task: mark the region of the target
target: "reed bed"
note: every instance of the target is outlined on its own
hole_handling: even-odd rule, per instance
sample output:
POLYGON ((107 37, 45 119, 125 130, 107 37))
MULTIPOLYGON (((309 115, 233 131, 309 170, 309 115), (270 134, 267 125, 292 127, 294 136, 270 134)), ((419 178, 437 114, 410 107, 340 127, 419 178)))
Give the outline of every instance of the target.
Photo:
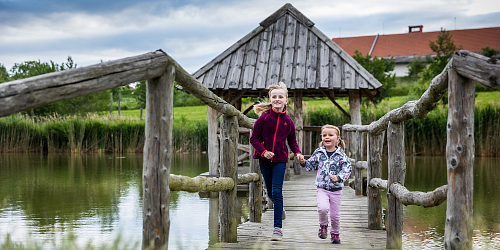
MULTIPOLYGON (((442 156, 446 154, 446 148, 447 132, 446 128, 448 112, 446 107, 440 106, 431 112, 423 119, 413 119, 405 122, 405 149, 407 155, 427 155, 425 156, 438 155, 442 156)), ((500 156, 500 131, 496 128, 500 128, 500 107, 493 105, 484 105, 475 109, 475 123, 474 127, 475 151, 475 156, 492 157, 496 157, 500 156)), ((350 122, 341 112, 336 109, 328 108, 321 108, 319 109, 311 110, 307 113, 306 118, 307 122, 313 126, 321 126, 325 124, 342 125, 350 122)), ((365 105, 361 111, 363 124, 369 124, 378 119, 390 110, 383 108, 376 108, 372 106, 365 105)), ((313 133, 313 145, 318 145, 320 136, 318 132, 313 133)))
MULTIPOLYGON (((111 119, 106 115, 88 115, 84 117, 72 116, 68 117, 54 116, 40 118, 18 114, 0 119, 0 153, 13 152, 84 153, 142 153, 144 145, 144 131, 145 121, 133 116, 123 116, 119 119, 111 119)), ((439 106, 423 119, 413 119, 405 122, 405 146, 407 155, 445 155, 446 137, 447 107, 439 106)), ((500 107, 495 104, 478 106, 475 111, 475 152, 476 156, 500 157, 500 131, 495 128, 500 128, 500 107)), ((190 120, 184 114, 174 119, 173 128, 173 147, 177 152, 206 151, 208 143, 208 129, 206 120, 190 120)), ((325 124, 343 125, 350 122, 339 110, 330 107, 308 109, 305 115, 305 123, 315 126, 321 126, 325 124)), ((377 107, 367 104, 361 110, 363 124, 368 124, 382 117, 386 112, 391 111, 389 107, 377 107)), ((318 145, 320 136, 318 132, 313 132, 313 145, 318 145)))
MULTIPOLYGON (((21 114, 0 118, 0 153, 19 152, 75 153, 139 153, 143 151, 145 136, 145 121, 132 117, 123 116, 119 119, 111 119, 107 116, 103 116, 92 114, 84 117, 74 116, 63 117, 57 115, 46 117, 33 117, 21 114)), ((207 127, 206 122, 200 121, 191 122, 185 119, 174 121, 173 132, 173 145, 177 151, 206 150, 207 140, 207 127)))

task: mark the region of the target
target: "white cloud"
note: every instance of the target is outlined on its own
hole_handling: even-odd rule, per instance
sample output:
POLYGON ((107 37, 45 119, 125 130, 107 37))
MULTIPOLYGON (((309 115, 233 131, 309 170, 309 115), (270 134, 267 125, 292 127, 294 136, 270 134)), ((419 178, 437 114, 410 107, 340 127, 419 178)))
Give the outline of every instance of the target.
POLYGON ((468 5, 468 11, 466 12, 468 16, 486 14, 494 12, 499 12, 500 6, 500 2, 497 0, 476 0, 472 1, 469 1, 471 5, 468 5))
MULTIPOLYGON (((211 1, 207 2, 189 1, 173 8, 171 2, 145 0, 117 10, 109 9, 100 9, 98 13, 81 10, 67 10, 60 12, 22 12, 11 15, 3 13, 10 20, 0 23, 0 62, 10 69, 13 63, 34 60, 63 62, 69 54, 80 67, 96 63, 102 60, 111 60, 147 52, 161 48, 178 60, 187 69, 192 69, 206 63, 258 26, 260 22, 283 6, 285 2, 276 0, 227 1, 211 1)), ((400 33, 406 32, 408 25, 424 25, 424 31, 438 30, 442 27, 449 29, 454 28, 454 17, 457 17, 457 28, 474 28, 495 26, 490 18, 481 18, 483 14, 500 12, 500 6, 496 0, 458 0, 448 1, 442 0, 402 1, 391 0, 383 1, 361 0, 357 1, 325 0, 308 1, 302 0, 289 0, 291 4, 316 24, 329 37, 366 35, 400 33)))

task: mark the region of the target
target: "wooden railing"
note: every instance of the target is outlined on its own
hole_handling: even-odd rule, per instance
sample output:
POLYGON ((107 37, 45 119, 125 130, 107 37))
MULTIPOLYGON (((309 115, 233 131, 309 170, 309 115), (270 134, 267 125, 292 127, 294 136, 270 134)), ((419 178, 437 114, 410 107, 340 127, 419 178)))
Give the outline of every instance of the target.
POLYGON ((143 248, 158 249, 168 244, 168 239, 170 222, 169 213, 170 191, 181 190, 193 192, 206 191, 220 192, 221 208, 219 219, 220 223, 220 241, 225 242, 237 242, 237 222, 235 213, 237 184, 250 183, 249 201, 250 208, 250 220, 260 222, 262 211, 262 180, 257 161, 251 161, 251 173, 237 177, 237 148, 238 128, 243 127, 251 129, 255 120, 249 118, 206 88, 187 72, 163 51, 159 50, 154 52, 90 66, 42 75, 0 84, 0 117, 7 116, 22 111, 55 102, 114 88, 147 79, 146 116, 143 176, 143 248), (169 174, 173 149, 172 144, 173 100, 174 81, 209 106, 222 113, 221 132, 221 164, 220 177, 188 177, 169 174))
MULTIPOLYGON (((383 226, 381 189, 387 190, 387 248, 402 248, 402 219, 403 205, 415 205, 427 207, 436 206, 447 200, 447 206, 444 243, 446 249, 472 249, 472 235, 473 179, 472 170, 474 158, 474 81, 491 88, 500 89, 500 65, 496 59, 492 59, 466 51, 457 51, 443 71, 433 79, 429 87, 418 101, 409 101, 401 107, 390 111, 378 120, 368 125, 353 125, 347 124, 342 127, 344 132, 354 133, 367 132, 367 161, 363 162, 354 160, 353 166, 360 169, 367 168, 367 176, 368 213, 369 219, 368 228, 381 230, 383 226), (433 109, 448 89, 448 111, 446 155, 448 184, 437 188, 433 191, 425 193, 416 191, 410 192, 404 186, 406 166, 405 159, 404 130, 404 121, 415 118, 422 119, 433 109), (385 131, 387 131, 388 161, 388 180, 381 180, 381 154, 385 131)), ((361 182, 361 179, 356 178, 356 182, 361 182)))
MULTIPOLYGON (((220 223, 220 241, 225 242, 237 242, 237 223, 234 211, 236 200, 236 184, 250 183, 249 202, 250 220, 260 222, 262 211, 262 181, 258 165, 255 160, 250 161, 250 174, 236 176, 238 127, 252 128, 255 121, 246 116, 202 85, 164 52, 159 51, 76 69, 68 70, 0 84, 0 117, 59 101, 114 88, 147 79, 146 136, 143 169, 143 248, 160 248, 168 244, 170 190, 220 192, 221 208, 219 219, 220 223), (221 164, 220 177, 184 177, 170 174, 172 151, 173 93, 174 81, 209 106, 222 113, 221 130, 221 164)), ((369 229, 382 229, 382 211, 380 188, 388 190, 388 209, 387 248, 401 248, 402 218, 402 205, 436 206, 448 197, 445 243, 447 248, 467 249, 472 247, 472 170, 474 143, 473 131, 474 103, 474 81, 493 88, 500 89, 500 66, 493 60, 465 51, 458 51, 443 72, 434 79, 429 88, 418 101, 409 102, 400 108, 391 111, 377 121, 367 125, 344 125, 342 130, 357 133, 368 133, 368 163, 361 162, 358 155, 353 165, 359 168, 367 167, 369 205, 369 229), (405 160, 403 138, 404 121, 413 118, 423 118, 431 111, 448 88, 449 94, 448 139, 447 148, 448 184, 429 193, 409 192, 404 186, 405 160), (389 181, 381 180, 381 148, 385 130, 387 130, 389 151, 389 181)))

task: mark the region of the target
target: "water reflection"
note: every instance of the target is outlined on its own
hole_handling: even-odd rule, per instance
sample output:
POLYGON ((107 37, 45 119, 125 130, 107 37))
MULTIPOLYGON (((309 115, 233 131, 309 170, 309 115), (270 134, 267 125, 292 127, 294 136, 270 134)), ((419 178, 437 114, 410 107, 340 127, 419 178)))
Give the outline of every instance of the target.
MULTIPOLYGON (((44 243, 48 246, 63 239, 73 232, 77 237, 77 245, 84 247, 90 240, 94 246, 109 245, 120 236, 123 242, 129 246, 140 243, 142 239, 142 168, 143 156, 139 154, 119 156, 107 155, 87 155, 83 156, 22 154, 0 154, 0 245, 9 233, 15 242, 25 242, 27 238, 44 243)), ((218 240, 218 198, 212 198, 207 194, 180 192, 171 192, 170 218, 171 222, 169 249, 203 249, 218 240)), ((500 207, 500 169, 496 164, 499 158, 476 158, 474 169, 474 248, 500 248, 500 214, 496 212, 500 207)), ((444 223, 446 211, 446 202, 437 207, 425 208, 414 206, 404 207, 403 245, 405 249, 443 248, 444 223)), ((409 190, 430 191, 446 183, 446 167, 444 159, 437 157, 407 158, 407 170, 405 183, 409 190)), ((184 175, 193 177, 208 171, 208 160, 205 154, 174 154, 171 173, 184 175)), ((237 211, 240 211, 240 223, 248 219, 248 203, 245 194, 239 194, 237 211)), ((387 170, 385 166, 383 175, 383 179, 387 177, 387 170)))
POLYGON ((141 156, 119 157, 102 155, 98 156, 46 155, 30 154, 2 154, 0 158, 0 198, 3 202, 0 207, 0 236, 2 240, 10 233, 12 240, 23 242, 29 238, 36 240, 56 242, 72 233, 78 236, 76 241, 83 245, 90 241, 95 244, 110 243, 110 236, 115 239, 119 234, 127 238, 137 234, 132 228, 142 228, 141 175, 137 168, 142 162, 141 156))
MULTIPOLYGON (((481 249, 484 247, 492 249, 500 248, 500 214, 497 212, 500 208, 500 204, 498 200, 500 197, 500 169, 495 163, 499 158, 475 158, 474 167, 474 195, 473 200, 474 206, 473 211, 474 215, 474 249, 481 249)), ((437 207, 424 208, 419 206, 405 206, 403 217, 403 238, 405 249, 437 249, 444 248, 444 236, 446 212, 446 201, 437 207)), ((431 191, 438 187, 447 183, 447 177, 446 162, 443 157, 411 157, 406 160, 407 165, 405 185, 410 191, 431 191)), ((387 180, 387 165, 383 167, 383 178, 387 180)), ((386 208, 386 195, 384 191, 383 198, 384 205, 386 208)), ((387 160, 382 161, 387 164, 387 160)))
MULTIPOLYGON (((38 242, 47 249, 73 234, 77 236, 76 240, 78 245, 83 247, 90 242, 93 246, 111 245, 113 240, 120 237, 127 246, 140 246, 142 238, 142 169, 143 155, 137 154, 120 156, 106 155, 86 155, 82 156, 23 154, 0 154, 0 245, 9 233, 14 242, 24 242, 28 239, 38 242)), ((170 215, 171 223, 169 249, 205 249, 209 244, 218 241, 218 198, 200 197, 199 193, 171 192, 170 215), (209 229, 209 207, 215 207, 213 219, 209 229)), ((208 160, 205 154, 175 154, 172 163, 171 173, 193 177, 208 171, 208 160)), ((240 211, 240 221, 245 221, 248 215, 246 195, 238 197, 238 207, 236 211, 240 211)))

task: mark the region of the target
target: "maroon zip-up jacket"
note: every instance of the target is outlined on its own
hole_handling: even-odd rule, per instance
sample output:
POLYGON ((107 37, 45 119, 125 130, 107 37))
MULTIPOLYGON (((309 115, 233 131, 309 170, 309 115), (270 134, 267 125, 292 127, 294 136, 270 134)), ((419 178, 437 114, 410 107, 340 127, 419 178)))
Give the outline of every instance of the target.
POLYGON ((301 153, 296 140, 296 136, 295 127, 292 119, 285 112, 279 112, 271 108, 270 110, 263 113, 257 120, 254 125, 250 142, 255 150, 253 158, 263 160, 269 160, 262 155, 267 151, 272 151, 275 155, 270 161, 275 162, 288 162, 288 150, 285 142, 288 141, 288 144, 292 152, 296 155, 301 153))

